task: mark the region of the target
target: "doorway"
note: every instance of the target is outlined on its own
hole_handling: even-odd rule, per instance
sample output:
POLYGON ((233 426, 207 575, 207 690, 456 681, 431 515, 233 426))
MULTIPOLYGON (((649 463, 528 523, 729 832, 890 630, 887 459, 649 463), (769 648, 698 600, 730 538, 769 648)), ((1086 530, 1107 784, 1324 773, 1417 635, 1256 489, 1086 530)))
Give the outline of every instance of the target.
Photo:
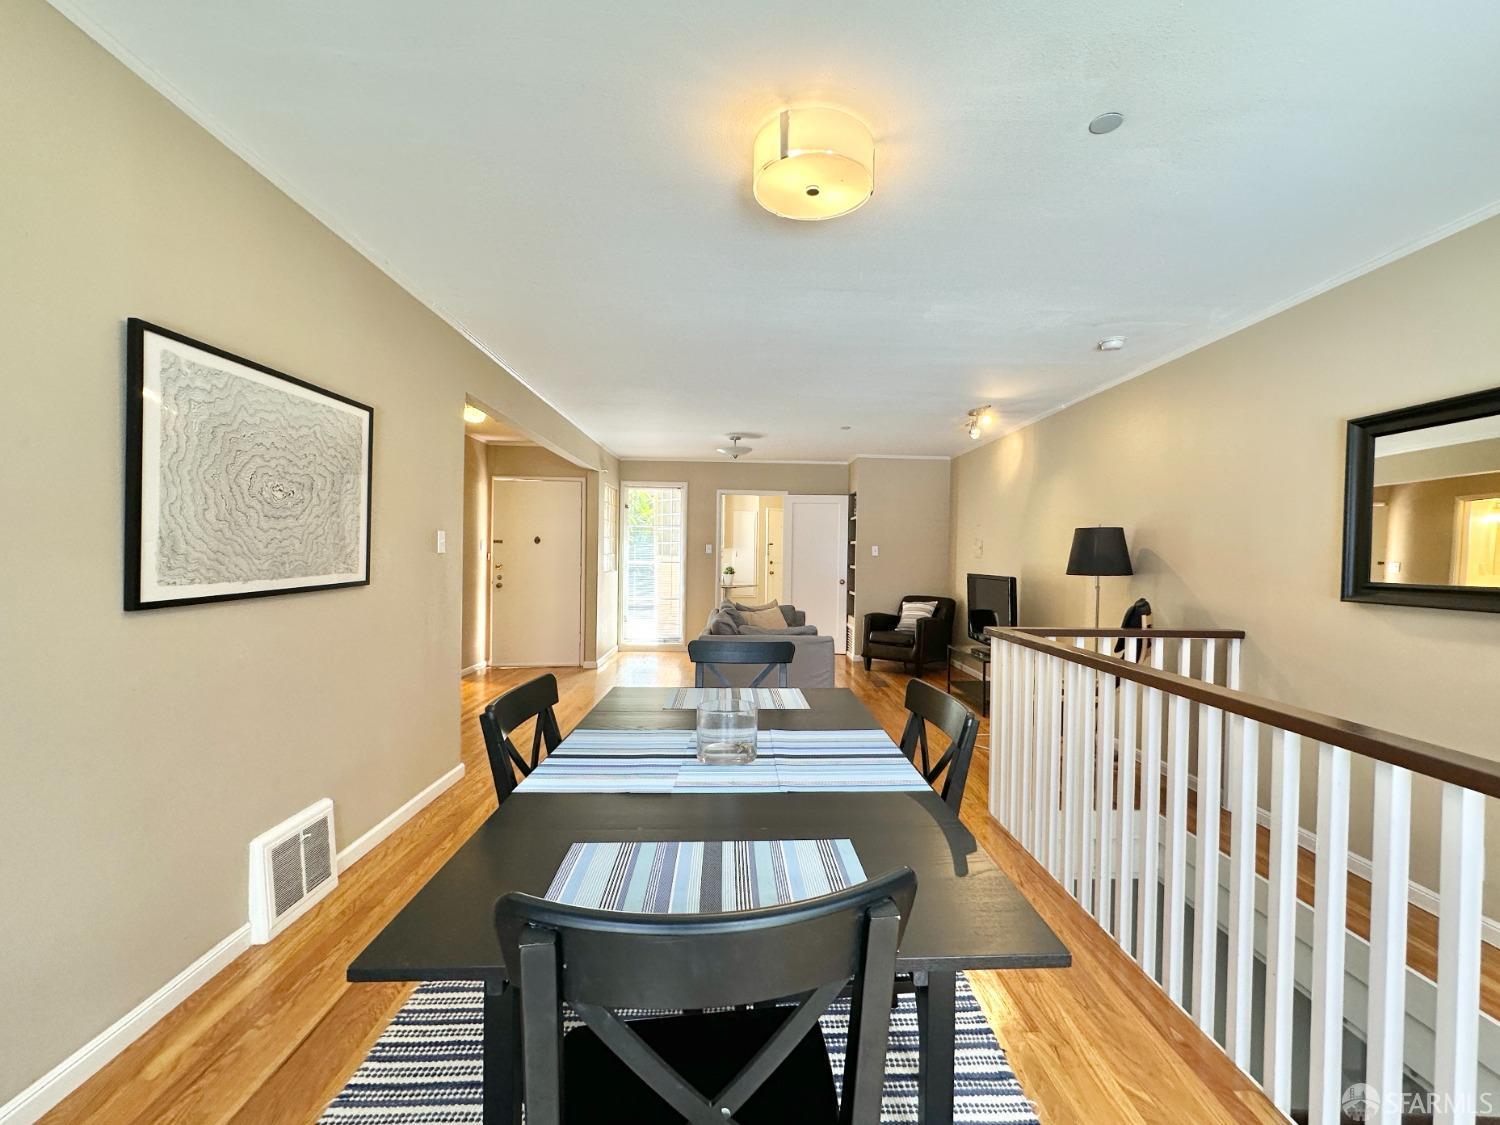
POLYGON ((784 512, 787 493, 720 489, 716 493, 717 527, 717 602, 732 601, 754 605, 783 600, 785 586, 784 512))
POLYGON ((584 481, 574 478, 520 478, 496 477, 492 479, 490 567, 490 665, 519 667, 580 666, 583 660, 584 534, 584 481))

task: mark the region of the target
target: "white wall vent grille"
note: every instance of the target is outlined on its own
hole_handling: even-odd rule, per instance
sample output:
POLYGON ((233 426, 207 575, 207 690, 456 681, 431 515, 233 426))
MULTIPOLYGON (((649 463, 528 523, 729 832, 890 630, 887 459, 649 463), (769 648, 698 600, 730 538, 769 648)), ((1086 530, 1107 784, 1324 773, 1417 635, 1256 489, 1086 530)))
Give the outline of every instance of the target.
POLYGON ((333 829, 333 802, 325 798, 254 839, 250 845, 250 917, 252 942, 259 944, 269 940, 332 890, 337 883, 333 829))

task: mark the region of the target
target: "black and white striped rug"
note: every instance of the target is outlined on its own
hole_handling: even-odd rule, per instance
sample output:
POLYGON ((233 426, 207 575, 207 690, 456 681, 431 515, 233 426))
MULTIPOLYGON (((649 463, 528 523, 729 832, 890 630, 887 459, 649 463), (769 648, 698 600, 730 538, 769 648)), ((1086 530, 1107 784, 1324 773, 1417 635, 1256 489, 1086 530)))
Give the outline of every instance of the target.
MULTIPOLYGON (((369 1125, 444 1125, 481 1122, 481 992, 475 984, 432 981, 420 986, 392 1021, 341 1093, 331 1102, 320 1119, 322 1123, 369 1125)), ((1035 1109, 1018 1083, 965 978, 960 976, 957 989, 955 1122, 970 1125, 1039 1125, 1035 1109)), ((914 998, 907 994, 894 1012, 887 1058, 882 1123, 916 1122, 917 1031, 914 998)), ((841 1074, 848 1027, 848 1003, 839 1001, 821 1019, 836 1076, 841 1074)))

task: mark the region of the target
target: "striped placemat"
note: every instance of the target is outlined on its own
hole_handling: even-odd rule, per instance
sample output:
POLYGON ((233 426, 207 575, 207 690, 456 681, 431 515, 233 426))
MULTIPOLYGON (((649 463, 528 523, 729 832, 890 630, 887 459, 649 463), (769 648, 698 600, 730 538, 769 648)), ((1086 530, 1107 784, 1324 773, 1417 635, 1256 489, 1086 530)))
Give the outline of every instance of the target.
POLYGON ((697 762, 694 731, 580 730, 570 735, 518 787, 518 792, 699 793, 835 791, 920 791, 930 788, 896 745, 881 730, 758 731, 756 761, 743 765, 708 765, 697 762))
POLYGON ((712 913, 777 905, 827 894, 864 881, 865 874, 849 839, 813 839, 807 840, 624 842, 572 843, 545 896, 554 901, 588 908, 640 913, 712 913))
POLYGON ((810 707, 802 690, 794 688, 681 688, 673 692, 664 706, 663 710, 686 709, 696 709, 702 702, 720 706, 728 699, 752 698, 759 709, 806 710, 810 707))

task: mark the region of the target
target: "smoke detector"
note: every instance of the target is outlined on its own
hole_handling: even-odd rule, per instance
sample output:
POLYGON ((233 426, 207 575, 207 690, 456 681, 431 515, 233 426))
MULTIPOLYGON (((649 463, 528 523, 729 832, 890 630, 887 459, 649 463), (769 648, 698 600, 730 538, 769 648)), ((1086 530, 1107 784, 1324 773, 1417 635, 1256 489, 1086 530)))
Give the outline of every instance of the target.
POLYGON ((728 457, 732 460, 736 460, 743 455, 753 452, 751 447, 739 445, 743 435, 737 434, 730 434, 731 446, 726 446, 717 447, 717 452, 728 457))

